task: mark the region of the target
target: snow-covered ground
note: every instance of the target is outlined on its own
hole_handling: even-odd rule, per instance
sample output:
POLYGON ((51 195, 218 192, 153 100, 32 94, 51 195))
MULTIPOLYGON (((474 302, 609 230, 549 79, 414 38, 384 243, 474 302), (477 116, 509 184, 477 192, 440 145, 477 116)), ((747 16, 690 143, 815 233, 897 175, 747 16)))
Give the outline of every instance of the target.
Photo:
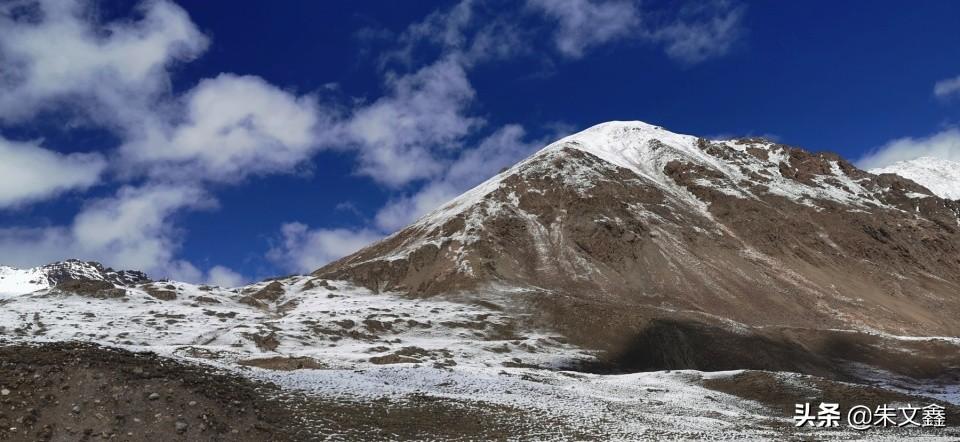
POLYGON ((23 270, 5 266, 0 266, 0 298, 46 289, 50 287, 45 275, 40 267, 23 270))
MULTIPOLYGON (((134 350, 147 350, 168 356, 236 371, 252 377, 270 381, 292 390, 357 402, 385 398, 398 401, 424 395, 464 404, 479 403, 505 406, 565 422, 582 433, 613 439, 662 439, 727 438, 776 439, 791 428, 791 417, 755 402, 706 388, 701 383, 706 379, 734 376, 737 372, 666 371, 617 375, 603 375, 566 371, 561 368, 593 356, 546 332, 521 328, 495 304, 477 305, 455 300, 410 298, 396 293, 377 293, 345 283, 300 276, 229 289, 172 282, 149 283, 126 289, 123 297, 101 297, 94 293, 79 295, 36 285, 33 271, 7 270, 5 290, 0 296, 0 339, 7 341, 87 341, 134 350), (270 370, 249 362, 310 357, 316 369, 270 370)), ((801 433, 807 437, 844 439, 862 436, 851 430, 810 430, 801 433)), ((537 436, 543 439, 564 439, 563 429, 537 436)), ((504 294, 491 293, 488 299, 497 300, 504 294)))
POLYGON ((941 198, 952 199, 960 199, 960 162, 946 160, 930 157, 921 157, 916 159, 900 162, 881 168, 870 170, 873 174, 892 173, 910 179, 927 188, 941 198))
MULTIPOLYGON (((591 355, 542 332, 515 329, 515 321, 494 308, 450 301, 414 299, 391 293, 376 294, 340 281, 323 281, 304 276, 231 290, 172 282, 157 283, 126 289, 126 295, 115 299, 76 295, 46 288, 36 291, 29 281, 19 284, 28 293, 0 295, 0 330, 4 335, 39 340, 77 340, 150 349, 179 354, 204 354, 211 358, 230 361, 279 356, 313 358, 327 366, 349 368, 377 357, 391 357, 401 362, 495 366, 519 364, 553 367, 566 366, 591 355), (256 295, 270 285, 280 290, 271 295, 256 295), (151 291, 164 299, 155 298, 151 291)), ((28 280, 20 275, 9 279, 28 280)))
MULTIPOLYGON (((290 373, 262 372, 258 374, 286 386, 350 400, 364 399, 371 400, 383 397, 400 400, 411 395, 424 394, 463 402, 474 401, 507 406, 558 419, 580 429, 603 429, 605 438, 638 438, 670 435, 674 437, 692 437, 705 434, 718 434, 756 427, 769 418, 769 411, 759 404, 704 388, 699 383, 705 377, 731 376, 737 372, 705 373, 693 371, 656 372, 623 375, 601 375, 529 369, 488 369, 476 367, 449 370, 424 367, 397 366, 393 367, 371 367, 360 370, 313 370, 290 373)), ((755 437, 776 435, 772 430, 749 431, 755 437)), ((782 422, 787 423, 791 417, 785 415, 782 422)))
MULTIPOLYGON (((596 375, 556 370, 592 355, 546 333, 520 329, 494 305, 483 306, 451 301, 415 299, 392 293, 378 294, 341 282, 298 277, 229 290, 167 281, 126 289, 126 296, 102 298, 67 293, 30 283, 30 271, 10 272, 8 288, 0 298, 0 338, 9 341, 87 341, 140 351, 144 350, 236 371, 292 389, 356 402, 386 397, 401 401, 406 397, 425 394, 449 400, 504 405, 559 418, 579 428, 601 429, 611 437, 632 438, 661 433, 679 437, 730 430, 769 419, 769 411, 759 404, 702 388, 698 383, 703 376, 722 376, 734 373, 661 372, 613 376, 596 375), (309 357, 324 368, 284 371, 242 366, 237 362, 277 357, 309 357), (259 304, 248 301, 269 286, 282 286, 282 292, 259 304), (391 355, 401 355, 395 360, 377 361, 391 355)), ((773 437, 773 430, 761 430, 750 434, 773 437)))

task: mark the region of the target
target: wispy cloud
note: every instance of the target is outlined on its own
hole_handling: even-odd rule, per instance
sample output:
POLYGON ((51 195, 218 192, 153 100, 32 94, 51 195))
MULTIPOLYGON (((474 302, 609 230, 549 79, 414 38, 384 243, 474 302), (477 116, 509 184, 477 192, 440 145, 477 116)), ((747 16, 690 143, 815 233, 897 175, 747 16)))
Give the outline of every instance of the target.
POLYGON ((641 11, 639 3, 630 0, 614 1, 570 0, 528 0, 527 4, 533 10, 540 12, 555 23, 554 38, 557 49, 566 56, 573 58, 582 57, 587 49, 622 38, 636 37, 639 33, 641 24, 641 11))
POLYGON ((651 39, 663 44, 664 50, 669 57, 686 64, 695 64, 727 54, 743 32, 742 20, 746 7, 723 1, 716 1, 692 4, 681 8, 678 16, 662 27, 647 31, 651 39))
POLYGON ((343 228, 329 229, 322 228, 312 229, 303 223, 292 222, 284 224, 281 228, 281 238, 279 243, 268 252, 268 258, 282 266, 293 271, 304 273, 308 273, 332 261, 355 251, 381 238, 384 234, 370 229, 347 229, 343 228))
POLYGON ((933 92, 936 97, 945 98, 956 95, 960 95, 960 76, 957 77, 941 80, 935 83, 933 92))
POLYGON ((664 52, 671 58, 687 65, 695 64, 727 54, 743 32, 742 20, 745 10, 745 6, 725 0, 682 3, 676 11, 654 10, 645 9, 640 1, 622 0, 605 2, 590 0, 527 0, 528 9, 540 12, 554 23, 553 35, 556 47, 561 54, 571 58, 580 58, 591 48, 605 44, 621 41, 647 42, 662 45, 664 52))

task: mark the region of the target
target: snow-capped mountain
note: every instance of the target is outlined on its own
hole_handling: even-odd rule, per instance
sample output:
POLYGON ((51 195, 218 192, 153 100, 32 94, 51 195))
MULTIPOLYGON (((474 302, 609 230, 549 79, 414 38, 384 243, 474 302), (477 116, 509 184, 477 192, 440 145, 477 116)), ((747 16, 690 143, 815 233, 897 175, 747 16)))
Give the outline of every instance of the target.
POLYGON ((912 181, 893 175, 875 175, 861 170, 833 153, 814 153, 761 139, 710 140, 676 133, 641 122, 609 122, 561 139, 386 239, 314 272, 314 276, 349 280, 374 290, 393 290, 424 296, 456 292, 476 296, 525 314, 532 323, 557 330, 577 344, 604 352, 613 360, 631 367, 732 368, 743 364, 792 368, 813 363, 810 354, 793 350, 818 346, 791 331, 799 329, 876 331, 893 334, 958 336, 960 327, 954 319, 960 311, 960 262, 950 257, 960 256, 960 203, 944 200, 912 181), (674 350, 650 357, 641 355, 655 341, 674 350), (766 347, 747 344, 753 339, 771 344, 766 347))
POLYGON ((26 269, 19 269, 0 265, 0 296, 22 294, 55 287, 68 281, 99 281, 121 286, 131 286, 144 283, 149 281, 148 277, 140 271, 123 270, 119 271, 105 267, 98 263, 75 260, 69 260, 26 269))
POLYGON ((940 159, 931 157, 921 157, 916 159, 898 162, 886 167, 869 170, 874 174, 892 173, 910 179, 927 188, 939 197, 952 200, 960 200, 960 162, 940 159))

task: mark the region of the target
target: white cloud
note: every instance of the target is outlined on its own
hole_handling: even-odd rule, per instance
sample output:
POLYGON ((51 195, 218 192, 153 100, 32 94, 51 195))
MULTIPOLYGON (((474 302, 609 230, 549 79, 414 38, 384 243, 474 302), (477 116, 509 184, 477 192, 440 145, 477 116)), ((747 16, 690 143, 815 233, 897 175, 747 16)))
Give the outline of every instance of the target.
POLYGON ((474 24, 477 15, 475 9, 477 2, 473 0, 463 0, 446 10, 434 11, 421 21, 411 25, 402 33, 401 40, 405 51, 410 51, 423 42, 430 42, 438 45, 449 51, 453 50, 461 51, 468 45, 467 32, 474 24))
POLYGON ((228 288, 233 287, 237 287, 245 284, 246 280, 242 275, 224 266, 214 266, 208 271, 207 280, 209 284, 228 288))
POLYGON ((139 5, 141 20, 98 23, 89 3, 78 0, 44 0, 3 7, 6 14, 0 15, 0 88, 0 119, 19 121, 46 109, 79 108, 79 114, 115 131, 125 140, 121 149, 125 176, 131 176, 135 172, 150 172, 161 176, 216 181, 235 181, 247 175, 289 171, 316 151, 319 110, 312 96, 297 97, 256 77, 225 74, 202 81, 181 98, 171 95, 168 70, 174 63, 192 60, 204 51, 209 43, 182 8, 167 0, 147 1, 139 5), (19 6, 21 13, 11 12, 19 6))
POLYGON ((159 118, 148 119, 120 149, 126 161, 141 170, 168 178, 173 177, 214 181, 236 181, 248 175, 288 171, 311 156, 318 146, 317 128, 320 118, 316 103, 311 96, 299 97, 277 88, 258 77, 222 74, 217 77, 201 81, 196 87, 184 96, 182 109, 174 122, 158 121, 159 118))
POLYGON ((446 167, 443 175, 426 184, 415 194, 392 200, 376 214, 377 227, 386 232, 392 232, 408 224, 496 174, 502 169, 514 164, 531 153, 540 145, 540 141, 524 142, 525 131, 520 125, 506 125, 485 139, 475 148, 464 151, 458 159, 446 167))
POLYGON ((311 229, 305 224, 294 222, 285 224, 281 227, 282 243, 272 249, 268 254, 268 258, 290 270, 305 273, 309 273, 327 263, 356 251, 380 239, 382 235, 377 232, 367 229, 352 230, 348 229, 311 229))
POLYGON ((554 40, 557 48, 562 54, 574 58, 582 57, 587 49, 618 39, 635 35, 641 19, 641 12, 637 3, 629 0, 601 2, 590 0, 528 0, 527 5, 557 22, 557 27, 554 33, 554 40))
POLYGON ((381 183, 396 186, 435 175, 443 168, 434 154, 434 150, 450 150, 458 147, 462 138, 483 123, 481 118, 466 115, 475 93, 462 66, 455 60, 446 58, 408 75, 388 78, 389 94, 366 106, 357 109, 351 117, 340 126, 345 139, 359 149, 359 172, 381 183))
POLYGON ((650 38, 663 44, 666 54, 677 61, 688 64, 694 64, 726 54, 740 36, 742 27, 741 23, 745 8, 725 1, 713 1, 715 2, 695 3, 681 9, 679 16, 672 22, 660 28, 650 31, 650 38))
POLYGON ((144 187, 123 187, 114 196, 89 203, 75 218, 71 225, 33 228, 0 228, 0 262, 21 266, 34 266, 71 257, 102 262, 108 266, 144 270, 154 276, 178 276, 188 281, 202 278, 195 267, 174 257, 180 243, 180 232, 172 226, 171 219, 177 212, 186 209, 201 209, 213 207, 216 203, 200 189, 173 185, 149 185, 144 187))
POLYGON ((34 142, 14 142, 0 137, 0 190, 0 208, 16 206, 52 197, 64 191, 85 189, 97 183, 101 174, 106 167, 106 162, 100 154, 77 154, 64 155, 43 148, 34 142))
POLYGON ((94 202, 84 209, 75 219, 71 230, 72 236, 83 249, 110 256, 114 261, 134 268, 151 269, 170 261, 174 233, 167 220, 180 209, 210 207, 213 203, 202 191, 191 187, 158 185, 144 188, 122 187, 115 197, 94 202))
POLYGON ((174 62, 192 60, 206 49, 208 40, 193 24, 184 10, 170 1, 159 0, 142 3, 138 8, 143 17, 136 21, 121 21, 99 24, 93 19, 93 3, 77 0, 43 0, 6 3, 0 7, 0 80, 4 92, 0 96, 0 120, 17 121, 30 117, 43 110, 54 109, 68 102, 82 107, 81 115, 102 122, 121 123, 148 108, 151 97, 170 88, 166 69, 174 62))
POLYGON ((921 157, 931 157, 953 161, 960 161, 960 129, 950 128, 927 137, 919 138, 906 137, 894 140, 867 154, 857 162, 858 166, 863 169, 872 169, 885 167, 897 162, 911 160, 921 157))
POLYGON ((960 94, 960 76, 957 77, 946 79, 936 82, 934 89, 934 95, 941 98, 945 98, 956 94, 960 94))

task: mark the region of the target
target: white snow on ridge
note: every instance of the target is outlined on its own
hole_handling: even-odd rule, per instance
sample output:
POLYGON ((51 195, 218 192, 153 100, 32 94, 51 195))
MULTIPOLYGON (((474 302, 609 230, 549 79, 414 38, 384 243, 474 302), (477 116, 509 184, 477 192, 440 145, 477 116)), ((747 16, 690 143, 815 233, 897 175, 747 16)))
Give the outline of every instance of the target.
POLYGON ((0 298, 24 294, 44 289, 48 289, 50 285, 43 270, 38 267, 27 269, 20 269, 4 266, 0 266, 0 298))
POLYGON ((772 143, 754 142, 750 146, 767 150, 769 156, 766 161, 747 154, 745 145, 737 140, 719 140, 711 143, 728 148, 739 157, 734 162, 708 154, 697 145, 699 137, 674 133, 660 127, 639 121, 613 121, 599 124, 551 143, 532 156, 484 182, 417 221, 414 225, 422 227, 437 226, 481 202, 485 196, 498 189, 505 178, 517 173, 534 161, 565 148, 574 148, 595 156, 613 165, 630 170, 685 205, 709 217, 705 204, 666 174, 663 169, 670 162, 676 160, 686 163, 696 164, 721 173, 725 178, 713 185, 720 191, 743 198, 755 198, 752 194, 741 188, 739 182, 752 179, 745 172, 763 174, 767 191, 809 205, 816 199, 831 200, 859 207, 882 206, 886 205, 857 182, 847 177, 834 161, 829 177, 816 177, 814 185, 806 185, 784 177, 779 170, 779 162, 788 162, 788 153, 772 143))
POLYGON ((890 173, 896 174, 913 181, 927 188, 939 197, 953 200, 960 199, 960 162, 946 160, 930 157, 921 157, 913 160, 903 161, 885 167, 869 170, 873 174, 890 173))
POLYGON ((770 143, 752 143, 751 146, 767 150, 768 160, 762 160, 745 153, 746 147, 736 140, 719 140, 711 143, 724 146, 740 154, 736 161, 729 161, 709 154, 697 146, 699 137, 673 133, 660 127, 637 121, 614 121, 600 124, 557 141, 545 149, 571 147, 590 153, 618 166, 626 168, 658 185, 662 189, 694 207, 702 207, 703 203, 687 190, 678 185, 664 173, 665 166, 673 160, 700 165, 725 175, 725 183, 715 187, 722 192, 744 198, 754 198, 738 184, 751 179, 744 171, 763 174, 768 181, 764 183, 768 192, 810 205, 810 199, 831 200, 856 206, 884 205, 856 182, 845 175, 836 162, 832 164, 831 176, 839 185, 826 182, 823 177, 817 177, 815 186, 805 185, 784 177, 779 170, 779 162, 788 162, 788 154, 781 148, 776 148, 770 143))

